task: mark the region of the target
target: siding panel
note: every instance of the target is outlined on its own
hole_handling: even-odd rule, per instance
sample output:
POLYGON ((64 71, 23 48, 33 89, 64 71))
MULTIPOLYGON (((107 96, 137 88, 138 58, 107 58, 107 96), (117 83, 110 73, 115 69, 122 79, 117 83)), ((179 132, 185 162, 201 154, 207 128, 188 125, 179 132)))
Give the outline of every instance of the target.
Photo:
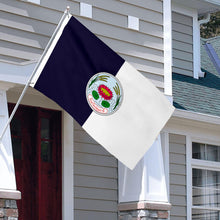
POLYGON ((100 36, 101 41, 102 40, 112 48, 113 50, 118 51, 122 54, 126 54, 135 57, 148 60, 155 62, 155 61, 158 62, 162 63, 163 62, 162 58, 163 54, 162 52, 152 48, 146 47, 139 45, 135 45, 132 43, 123 41, 119 41, 115 39, 104 36, 100 36))
POLYGON ((75 174, 89 176, 99 177, 110 178, 117 178, 117 170, 116 168, 112 168, 106 167, 96 166, 88 165, 81 163, 80 164, 76 163, 75 166, 75 174))
POLYGON ((173 21, 172 19, 172 25, 173 47, 173 72, 190 76, 193 76, 193 24, 192 17, 181 14, 174 12, 172 14, 173 21))
POLYGON ((87 220, 102 220, 100 219, 109 220, 116 220, 117 218, 117 213, 105 212, 96 211, 80 210, 76 210, 75 213, 75 219, 77 220, 81 220, 81 219, 85 220, 89 219, 87 220))
POLYGON ((173 49, 175 50, 175 58, 178 59, 182 59, 186 61, 190 61, 194 58, 193 57, 192 53, 187 52, 173 49))
POLYGON ((186 198, 182 197, 184 196, 179 196, 175 195, 177 196, 171 198, 171 204, 175 204, 176 206, 180 206, 185 205, 186 207, 186 198))
MULTIPOLYGON (((143 7, 137 4, 137 1, 134 2, 132 1, 131 5, 128 1, 124 0, 117 1, 111 0, 105 1, 93 0, 92 4, 93 6, 94 7, 103 9, 106 11, 110 11, 117 14, 128 15, 132 15, 141 18, 142 20, 149 21, 152 23, 156 23, 161 25, 163 21, 162 10, 162 3, 161 1, 149 0, 142 3, 145 6, 143 7), (155 4, 157 1, 157 5, 155 4)), ((91 4, 91 0, 84 0, 83 2, 90 4, 91 4)), ((76 0, 75 2, 80 2, 80 0, 76 0)), ((73 2, 73 0, 69 1, 73 2)))
POLYGON ((149 0, 146 2, 141 1, 143 0, 136 0, 135 3, 135 4, 134 3, 134 1, 132 0, 121 0, 119 1, 125 2, 135 5, 138 5, 139 6, 143 8, 154 10, 159 11, 159 12, 162 11, 162 1, 160 0, 149 0))
POLYGON ((75 162, 77 163, 81 163, 89 165, 99 166, 110 167, 117 167, 117 161, 116 159, 109 156, 104 155, 90 154, 83 152, 76 152, 75 155, 75 162))
POLYGON ((42 21, 34 19, 29 19, 31 18, 5 12, 1 12, 0 24, 4 26, 8 26, 13 28, 21 30, 38 34, 46 35, 47 36, 51 36, 56 26, 55 24, 49 23, 45 21, 42 21))
POLYGON ((173 219, 177 220, 176 219, 177 215, 179 217, 183 217, 184 220, 186 220, 186 208, 181 206, 172 206, 171 211, 173 215, 174 216, 170 218, 173 219))
POLYGON ((184 175, 176 174, 172 174, 171 172, 170 176, 170 180, 171 182, 175 182, 176 185, 186 185, 186 177, 184 175))
POLYGON ((186 213, 187 215, 186 208, 186 140, 185 136, 173 134, 169 134, 169 145, 170 153, 169 151, 170 165, 170 201, 172 205, 172 207, 170 213, 170 218, 171 220, 182 219, 186 220, 186 213))
POLYGON ((74 148, 75 148, 75 152, 84 153, 86 153, 98 155, 109 156, 109 153, 103 148, 99 146, 98 146, 95 144, 79 143, 75 141, 74 148))
MULTIPOLYGON (((21 47, 14 51, 9 48, 2 50, 1 56, 4 60, 8 60, 22 62, 22 61, 39 59, 39 55, 41 54, 54 30, 62 14, 65 9, 66 5, 70 5, 71 13, 93 32, 118 53, 133 64, 138 70, 144 72, 145 77, 149 76, 158 88, 163 91, 164 85, 162 77, 158 82, 156 76, 163 76, 163 16, 162 9, 163 3, 159 0, 140 1, 136 2, 128 1, 112 1, 114 0, 104 1, 95 0, 92 2, 93 10, 93 18, 91 19, 79 16, 79 10, 80 0, 66 0, 62 1, 42 0, 40 5, 33 4, 26 1, 8 1, 0 0, 0 23, 4 28, 3 35, 0 34, 2 40, 13 44, 17 44, 21 47), (127 15, 137 16, 140 20, 140 31, 135 31, 127 28, 127 15), (31 54, 26 54, 26 47, 30 49, 31 54), (19 53, 21 56, 19 60, 19 53)), ((86 0, 82 2, 91 4, 91 1, 86 0)))
POLYGON ((117 160, 107 152, 104 148, 99 145, 74 121, 75 126, 74 127, 74 147, 74 197, 75 211, 74 213, 76 220, 83 219, 98 219, 102 216, 105 216, 104 219, 117 219, 117 206, 118 202, 117 197, 117 160))
POLYGON ((43 49, 46 45, 49 39, 49 37, 39 36, 39 34, 36 38, 36 34, 24 32, 20 30, 15 30, 12 28, 2 26, 1 29, 0 41, 1 40, 5 40, 3 41, 10 42, 16 44, 28 46, 34 48, 43 49))
POLYGON ((115 190, 113 190, 99 189, 93 188, 79 187, 75 187, 75 198, 91 199, 100 200, 104 200, 115 201, 115 199, 117 196, 117 191, 115 190))
POLYGON ((117 190, 117 179, 110 179, 99 177, 85 176, 78 174, 79 175, 75 175, 74 179, 75 183, 74 181, 75 186, 83 187, 94 188, 98 188, 105 189, 110 190, 108 189, 113 189, 117 190))
MULTIPOLYGON (((28 4, 27 2, 21 1, 7 1, 7 4, 5 0, 0 0, 0 10, 6 12, 13 14, 19 15, 25 17, 43 21, 46 21, 52 23, 58 23, 62 15, 63 11, 58 12, 57 10, 51 10, 51 7, 42 7, 42 3, 41 5, 33 4, 28 4)), ((73 8, 76 8, 76 5, 74 5, 75 7, 73 8)), ((63 7, 62 6, 62 9, 60 8, 62 11, 63 7)))
POLYGON ((75 198, 75 209, 78 210, 83 210, 98 211, 103 210, 101 211, 110 212, 115 212, 113 211, 117 210, 117 202, 108 201, 102 200, 87 199, 83 199, 75 198))

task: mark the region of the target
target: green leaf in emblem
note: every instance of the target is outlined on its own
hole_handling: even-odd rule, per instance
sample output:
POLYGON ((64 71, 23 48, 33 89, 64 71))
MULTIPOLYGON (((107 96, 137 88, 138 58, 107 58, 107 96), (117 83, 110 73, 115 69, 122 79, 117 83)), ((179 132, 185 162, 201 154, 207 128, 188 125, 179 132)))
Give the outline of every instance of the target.
POLYGON ((93 89, 92 94, 95 100, 99 99, 99 97, 98 93, 94 90, 93 89))
POLYGON ((110 106, 109 102, 108 102, 104 100, 103 100, 101 104, 102 104, 103 107, 107 108, 111 107, 110 106))

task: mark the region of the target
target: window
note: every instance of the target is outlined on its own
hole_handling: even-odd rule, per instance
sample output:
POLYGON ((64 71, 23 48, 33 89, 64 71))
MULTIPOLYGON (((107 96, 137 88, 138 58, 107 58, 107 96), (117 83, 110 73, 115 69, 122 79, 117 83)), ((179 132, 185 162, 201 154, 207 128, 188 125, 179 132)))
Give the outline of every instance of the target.
POLYGON ((41 118, 41 130, 40 128, 41 136, 41 158, 43 162, 52 162, 52 146, 53 141, 51 135, 51 123, 49 118, 41 118))
POLYGON ((214 220, 212 219, 220 220, 220 146, 211 145, 207 144, 193 142, 192 145, 192 220, 214 220))
POLYGON ((16 159, 20 159, 21 161, 22 157, 22 143, 21 138, 22 140, 21 133, 21 120, 20 120, 16 118, 15 117, 13 121, 12 119, 11 126, 11 132, 12 142, 13 154, 13 158, 16 159))

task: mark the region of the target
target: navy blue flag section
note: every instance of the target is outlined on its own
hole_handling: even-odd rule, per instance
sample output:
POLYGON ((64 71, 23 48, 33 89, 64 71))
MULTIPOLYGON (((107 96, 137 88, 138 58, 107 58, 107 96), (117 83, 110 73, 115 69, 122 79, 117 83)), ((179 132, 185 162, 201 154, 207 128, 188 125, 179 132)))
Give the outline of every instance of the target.
POLYGON ((128 63, 98 38, 75 18, 67 15, 62 23, 60 28, 40 64, 33 78, 31 86, 39 91, 57 103, 66 111, 99 143, 129 168, 133 169, 138 162, 152 144, 171 115, 174 109, 164 96, 149 80, 144 77, 128 63))

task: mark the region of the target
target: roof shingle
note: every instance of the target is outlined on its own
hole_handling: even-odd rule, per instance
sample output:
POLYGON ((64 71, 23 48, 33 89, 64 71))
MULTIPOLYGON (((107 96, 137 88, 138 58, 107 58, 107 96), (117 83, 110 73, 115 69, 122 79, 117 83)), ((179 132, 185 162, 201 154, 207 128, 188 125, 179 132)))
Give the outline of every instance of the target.
MULTIPOLYGON (((173 74, 173 87, 174 105, 176 108, 207 114, 213 115, 220 116, 220 76, 214 66, 205 50, 203 45, 201 43, 201 55, 202 53, 201 59, 203 71, 207 73, 204 78, 195 79, 191 77, 174 73, 173 74)), ((213 39, 209 40, 209 41, 215 49, 220 56, 220 37, 213 39)), ((204 40, 201 41, 204 43, 204 40)))

